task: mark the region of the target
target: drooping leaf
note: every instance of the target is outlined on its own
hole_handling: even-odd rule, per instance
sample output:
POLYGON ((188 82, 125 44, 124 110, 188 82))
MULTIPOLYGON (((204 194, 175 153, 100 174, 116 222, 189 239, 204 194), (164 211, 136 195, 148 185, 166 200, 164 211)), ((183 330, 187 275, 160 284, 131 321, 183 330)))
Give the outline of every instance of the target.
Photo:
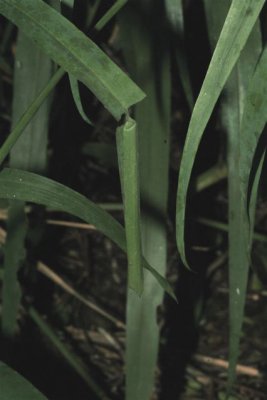
MULTIPOLYGON (((31 202, 69 213, 93 225, 108 237, 124 251, 126 252, 126 241, 124 229, 113 217, 98 206, 77 192, 63 185, 44 177, 28 172, 5 168, 0 174, 0 198, 7 199, 14 199, 14 194, 16 199, 23 201, 27 201, 31 202)), ((144 266, 154 277, 165 291, 176 300, 175 296, 171 287, 166 279, 158 272, 144 259, 144 266)))
POLYGON ((88 117, 87 116, 84 110, 80 95, 79 84, 76 78, 75 78, 70 74, 69 73, 69 77, 70 85, 71 89, 73 98, 78 111, 83 120, 90 125, 92 125, 92 123, 88 117))
POLYGON ((37 390, 34 386, 18 373, 12 369, 2 362, 0 360, 0 385, 1 391, 0 395, 1 399, 6 400, 13 400, 17 399, 22 400, 47 400, 47 398, 37 390))
POLYGON ((140 217, 140 194, 139 171, 138 142, 137 130, 136 123, 133 119, 129 118, 122 126, 118 128, 116 133, 117 147, 120 175, 121 187, 122 187, 124 210, 124 216, 126 236, 127 246, 128 270, 128 287, 136 292, 140 297, 143 291, 143 272, 142 259, 140 217))
POLYGON ((112 114, 118 121, 122 115, 127 112, 129 107, 144 98, 144 94, 110 59, 105 53, 69 21, 48 5, 41 0, 27 0, 27 2, 22 2, 19 0, 1 0, 0 7, 0 13, 17 25, 23 31, 54 60, 57 64, 61 65, 64 69, 86 85, 112 114))
POLYGON ((220 94, 226 82, 246 43, 248 37, 265 2, 264 0, 252 0, 248 2, 245 1, 233 0, 221 33, 204 81, 193 111, 189 126, 182 157, 179 175, 179 180, 177 196, 176 215, 176 225, 177 245, 182 259, 185 265, 188 265, 186 259, 184 239, 185 211, 186 198, 192 169, 198 148, 205 129, 220 94))

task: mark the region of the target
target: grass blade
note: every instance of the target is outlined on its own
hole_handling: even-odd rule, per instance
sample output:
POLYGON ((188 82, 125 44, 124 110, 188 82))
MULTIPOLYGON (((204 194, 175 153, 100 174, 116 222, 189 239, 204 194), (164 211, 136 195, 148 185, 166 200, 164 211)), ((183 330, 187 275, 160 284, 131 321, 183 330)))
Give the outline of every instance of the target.
POLYGON ((41 0, 28 0, 26 3, 19 0, 2 0, 0 4, 0 13, 9 19, 34 40, 36 44, 42 48, 57 64, 61 65, 64 69, 86 85, 112 114, 118 121, 122 115, 127 112, 129 107, 144 98, 144 94, 105 54, 87 37, 70 22, 51 7, 46 4, 41 0))
POLYGON ((143 291, 143 272, 142 259, 140 217, 140 192, 139 175, 138 142, 136 122, 132 119, 129 118, 124 125, 118 128, 116 134, 117 148, 119 163, 120 177, 123 196, 124 212, 125 226, 127 246, 128 268, 128 287, 136 292, 140 297, 143 291))
MULTIPOLYGON (((235 377, 236 364, 238 359, 239 347, 243 318, 250 260, 250 251, 251 247, 249 222, 247 216, 243 214, 246 209, 246 193, 241 194, 241 189, 244 183, 242 176, 240 161, 240 157, 247 154, 250 150, 246 145, 244 138, 245 133, 241 124, 242 117, 244 114, 244 103, 249 83, 262 50, 262 44, 259 21, 258 20, 251 33, 236 65, 226 85, 224 99, 222 105, 222 113, 224 126, 226 127, 228 139, 227 158, 228 156, 228 185, 229 207, 228 213, 229 217, 229 308, 230 315, 229 350, 228 391, 230 393, 235 377)), ((219 31, 223 24, 227 11, 230 6, 230 1, 213 1, 205 0, 207 20, 210 31, 211 44, 215 47, 216 40, 219 36, 219 31)), ((253 205, 252 215, 255 211, 255 202, 253 205)))
POLYGON ((198 98, 193 111, 189 126, 181 163, 179 177, 179 182, 177 196, 176 219, 176 225, 177 245, 182 259, 185 265, 188 266, 186 259, 184 239, 185 207, 188 188, 192 169, 200 141, 218 98, 227 80, 245 45, 249 35, 265 2, 264 0, 251 0, 250 2, 233 0, 210 64, 198 98))
POLYGON ((241 123, 241 131, 242 135, 240 143, 240 150, 239 181, 238 190, 239 200, 237 204, 240 223, 239 237, 236 239, 240 255, 240 262, 230 272, 230 347, 229 385, 232 385, 234 377, 236 364, 238 356, 238 349, 241 333, 248 276, 248 270, 250 263, 250 256, 254 224, 254 218, 259 178, 265 149, 259 141, 267 120, 267 87, 266 83, 267 53, 265 49, 258 63, 254 74, 250 83, 245 101, 243 117, 241 123), (260 155, 255 154, 259 145, 260 155), (254 188, 250 192, 250 185, 254 188), (254 167, 256 171, 255 175, 253 172, 254 167))
POLYGON ((42 394, 29 382, 19 374, 4 363, 0 362, 0 373, 1 391, 1 395, 2 399, 9 400, 13 399, 28 400, 47 400, 47 398, 42 394))
MULTIPOLYGON (((98 206, 83 196, 71 189, 63 185, 49 179, 29 172, 5 168, 0 174, 0 198, 7 199, 14 199, 14 195, 18 200, 31 202, 69 213, 93 225, 108 237, 124 251, 126 252, 126 239, 124 229, 113 217, 98 206)), ((144 259, 143 265, 154 277, 162 288, 176 301, 176 298, 171 287, 166 279, 158 272, 144 259)))
POLYGON ((74 78, 70 73, 69 76, 69 80, 73 98, 78 111, 83 120, 88 124, 92 126, 93 125, 89 118, 87 116, 84 110, 80 95, 79 86, 79 84, 76 78, 74 78))
MULTIPOLYGON (((169 48, 164 39, 169 36, 166 31, 166 21, 163 7, 157 2, 145 1, 131 1, 120 14, 120 25, 122 33, 122 43, 125 56, 131 75, 146 93, 147 97, 140 107, 135 108, 135 118, 139 132, 140 185, 141 203, 141 218, 142 244, 143 254, 157 271, 164 274, 166 266, 167 243, 166 238, 166 213, 168 189, 170 100, 170 77, 169 48)), ((133 291, 129 290, 127 299, 126 358, 126 400, 146 400, 152 396, 155 369, 157 361, 159 338, 159 328, 156 321, 156 309, 162 301, 163 292, 144 270, 144 289, 141 299, 133 291)))

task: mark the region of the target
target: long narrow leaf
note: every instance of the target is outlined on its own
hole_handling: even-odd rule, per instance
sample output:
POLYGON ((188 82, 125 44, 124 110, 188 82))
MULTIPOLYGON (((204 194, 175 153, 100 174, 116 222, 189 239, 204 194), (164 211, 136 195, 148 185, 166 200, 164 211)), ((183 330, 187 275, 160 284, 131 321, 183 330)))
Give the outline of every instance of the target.
MULTIPOLYGON (((236 65, 226 85, 225 95, 222 105, 222 112, 224 125, 227 129, 228 143, 227 149, 228 165, 229 218, 229 287, 230 329, 230 339, 229 358, 230 366, 228 374, 228 391, 229 393, 235 378, 235 372, 239 349, 239 343, 244 313, 244 309, 249 266, 250 262, 250 230, 247 215, 243 215, 246 208, 246 196, 245 191, 242 195, 241 190, 244 183, 240 169, 240 157, 247 154, 250 150, 247 146, 244 140, 244 132, 241 125, 241 121, 244 111, 244 102, 247 91, 247 89, 262 49, 262 45, 259 22, 258 20, 251 33, 236 65)), ((230 4, 230 0, 220 1, 213 1, 205 0, 206 12, 212 45, 215 46, 216 40, 219 36, 219 32, 223 24, 226 14, 230 4)), ((251 210, 252 215, 255 211, 255 201, 251 210)))
MULTIPOLYGON (((148 98, 135 108, 135 118, 139 132, 139 144, 140 178, 142 247, 144 256, 148 259, 150 264, 158 271, 164 274, 166 266, 167 247, 166 232, 166 213, 168 190, 169 142, 170 107, 170 78, 169 47, 167 42, 166 21, 163 7, 160 2, 136 0, 129 3, 122 12, 119 20, 122 33, 122 40, 123 48, 130 74, 146 93, 148 98)), ((141 299, 132 290, 128 291, 127 303, 126 354, 126 400, 148 400, 151 396, 153 389, 155 369, 157 360, 159 340, 159 328, 156 321, 156 309, 162 301, 163 292, 144 270, 144 289, 141 299)))
POLYGON ((188 188, 192 169, 198 148, 200 142, 209 119, 220 94, 240 54, 246 43, 248 37, 265 2, 264 0, 254 0, 248 1, 233 0, 219 39, 211 61, 192 115, 185 144, 180 168, 178 189, 177 196, 176 221, 177 245, 182 259, 185 265, 188 265, 186 259, 184 239, 185 207, 188 188))
MULTIPOLYGON (((98 206, 80 194, 65 186, 49 179, 29 172, 6 168, 0 174, 0 198, 7 199, 14 199, 14 197, 19 200, 32 202, 39 204, 72 214, 88 223, 92 224, 119 246, 122 250, 126 252, 126 241, 124 229, 113 217, 98 206)), ((144 259, 144 267, 151 273, 161 286, 172 298, 176 299, 172 289, 167 280, 158 272, 144 259)))
POLYGON ((233 384, 235 366, 238 358, 238 345, 240 340, 243 317, 245 302, 245 298, 248 276, 248 268, 250 264, 250 253, 251 249, 254 224, 254 218, 258 186, 262 165, 262 161, 266 144, 261 150, 261 159, 254 159, 261 135, 267 120, 267 83, 266 85, 267 51, 265 49, 254 74, 247 93, 243 116, 241 123, 240 159, 239 172, 239 181, 238 190, 239 200, 237 203, 240 224, 239 235, 236 239, 238 247, 234 250, 240 253, 238 262, 230 273, 230 325, 231 329, 230 344, 229 384, 233 384), (253 175, 253 160, 255 164, 256 175, 253 175), (252 184, 253 190, 249 191, 252 184))
POLYGON ((90 125, 92 125, 92 123, 88 117, 87 116, 84 110, 80 95, 79 84, 76 78, 74 78, 70 73, 69 75, 69 80, 73 98, 78 111, 83 120, 90 125))
POLYGON ((29 0, 25 1, 15 0, 1 0, 0 5, 0 13, 13 22, 28 35, 58 64, 62 66, 65 70, 73 75, 87 86, 113 115, 116 119, 120 119, 121 115, 126 113, 129 107, 144 98, 144 94, 105 54, 87 37, 70 22, 51 7, 46 4, 41 0, 29 0))
POLYGON ((143 272, 142 261, 140 215, 140 194, 139 173, 138 142, 136 122, 132 119, 128 119, 125 124, 117 129, 116 137, 117 141, 117 148, 119 160, 120 177, 123 195, 125 227, 127 244, 128 270, 128 287, 134 290, 139 295, 141 295, 143 291, 143 272))

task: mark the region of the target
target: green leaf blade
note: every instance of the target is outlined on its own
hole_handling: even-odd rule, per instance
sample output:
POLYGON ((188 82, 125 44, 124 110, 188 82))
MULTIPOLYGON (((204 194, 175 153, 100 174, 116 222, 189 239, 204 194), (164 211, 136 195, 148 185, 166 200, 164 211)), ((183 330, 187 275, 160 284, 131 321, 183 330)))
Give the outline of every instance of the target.
MULTIPOLYGON (((113 217, 98 206, 77 192, 63 185, 52 180, 29 172, 6 168, 0 174, 0 198, 7 199, 14 199, 14 196, 18 200, 31 202, 53 208, 68 213, 81 219, 90 224, 92 224, 121 248, 126 253, 126 241, 125 232, 122 226, 113 217)), ((144 267, 151 272, 161 286, 174 300, 175 296, 171 287, 165 278, 143 259, 144 267)))
POLYGON ((136 123, 133 119, 129 118, 124 125, 118 128, 116 134, 119 162, 120 176, 123 195, 124 213, 126 235, 128 264, 128 287, 133 289, 140 297, 143 291, 143 270, 141 242, 140 197, 139 168, 137 128, 136 123))
MULTIPOLYGON (((144 256, 159 274, 165 274, 167 250, 166 227, 166 215, 168 192, 170 105, 170 66, 168 34, 165 11, 163 2, 132 0, 124 9, 120 15, 119 21, 122 34, 122 45, 129 71, 131 75, 147 94, 146 100, 135 107, 134 117, 137 122, 139 137, 141 216, 142 248, 144 256), (157 53, 161 57, 155 57, 155 42, 157 47, 157 53)), ((144 270, 144 291, 140 299, 133 290, 128 290, 127 302, 126 355, 126 400, 146 400, 150 398, 153 390, 159 343, 159 329, 156 319, 157 307, 162 303, 163 293, 148 273, 144 270)))
POLYGON ((189 126, 185 144, 180 168, 176 210, 176 224, 177 244, 183 263, 188 266, 185 252, 184 235, 185 213, 185 206, 188 188, 195 157, 202 137, 207 124, 220 94, 243 48, 261 10, 265 2, 264 0, 253 0, 249 2, 241 2, 238 0, 234 0, 231 6, 211 61, 204 81, 193 111, 189 126))
MULTIPOLYGON (((251 243, 251 235, 247 207, 248 183, 249 175, 253 161, 245 163, 248 173, 246 177, 242 174, 242 159, 247 159, 248 154, 255 152, 255 145, 245 143, 246 136, 251 137, 252 131, 243 127, 242 119, 255 119, 254 113, 245 106, 251 80, 253 85, 252 76, 262 50, 262 41, 259 21, 257 21, 249 36, 245 46, 234 69, 227 82, 221 108, 223 124, 226 129, 228 142, 227 150, 228 168, 228 189, 229 205, 228 209, 229 229, 229 311, 230 317, 229 348, 228 393, 230 393, 235 379, 236 371, 236 365, 238 360, 240 339, 241 335, 250 261, 251 243)), ((205 0, 206 12, 211 44, 215 47, 227 10, 230 5, 230 1, 215 1, 205 0)), ((249 209, 252 216, 251 224, 254 225, 255 202, 249 209)))
POLYGON ((0 13, 9 19, 34 40, 57 64, 61 65, 64 69, 86 85, 112 114, 118 121, 128 108, 137 102, 141 101, 144 97, 144 93, 104 54, 93 42, 80 31, 69 21, 41 0, 28 0, 26 3, 19 0, 2 0, 0 4, 0 13))

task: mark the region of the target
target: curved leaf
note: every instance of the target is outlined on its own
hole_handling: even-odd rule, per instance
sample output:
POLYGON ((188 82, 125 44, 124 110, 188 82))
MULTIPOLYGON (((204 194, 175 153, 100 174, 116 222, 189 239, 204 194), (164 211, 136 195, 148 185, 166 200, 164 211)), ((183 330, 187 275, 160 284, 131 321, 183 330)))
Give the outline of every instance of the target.
POLYGON ((88 124, 92 126, 93 124, 87 116, 84 110, 80 94, 79 83, 76 78, 74 78, 70 73, 69 75, 69 79, 72 95, 77 109, 80 115, 84 121, 88 124))
MULTIPOLYGON (((47 206, 65 212, 69 213, 83 220, 88 223, 92 224, 119 246, 122 250, 126 252, 126 243, 125 232, 122 226, 113 217, 98 206, 77 192, 63 185, 52 180, 29 172, 6 168, 0 174, 0 198, 9 199, 14 199, 31 202, 47 206)), ((172 289, 167 280, 162 276, 143 259, 144 267, 151 272, 161 286, 172 298, 176 299, 172 289)))
POLYGON ((198 148, 205 129, 220 94, 243 48, 261 10, 265 2, 264 0, 255 0, 247 1, 233 0, 210 64, 193 112, 189 126, 180 168, 176 212, 176 223, 177 245, 184 264, 188 266, 186 259, 184 239, 185 207, 187 194, 191 173, 198 148))
POLYGON ((64 69, 86 85, 112 114, 118 120, 127 111, 130 106, 143 99, 145 95, 125 73, 120 70, 101 49, 70 22, 56 11, 41 0, 29 0, 25 1, 17 0, 1 0, 0 5, 0 13, 17 25, 23 31, 54 60, 57 64, 61 65, 64 69))

